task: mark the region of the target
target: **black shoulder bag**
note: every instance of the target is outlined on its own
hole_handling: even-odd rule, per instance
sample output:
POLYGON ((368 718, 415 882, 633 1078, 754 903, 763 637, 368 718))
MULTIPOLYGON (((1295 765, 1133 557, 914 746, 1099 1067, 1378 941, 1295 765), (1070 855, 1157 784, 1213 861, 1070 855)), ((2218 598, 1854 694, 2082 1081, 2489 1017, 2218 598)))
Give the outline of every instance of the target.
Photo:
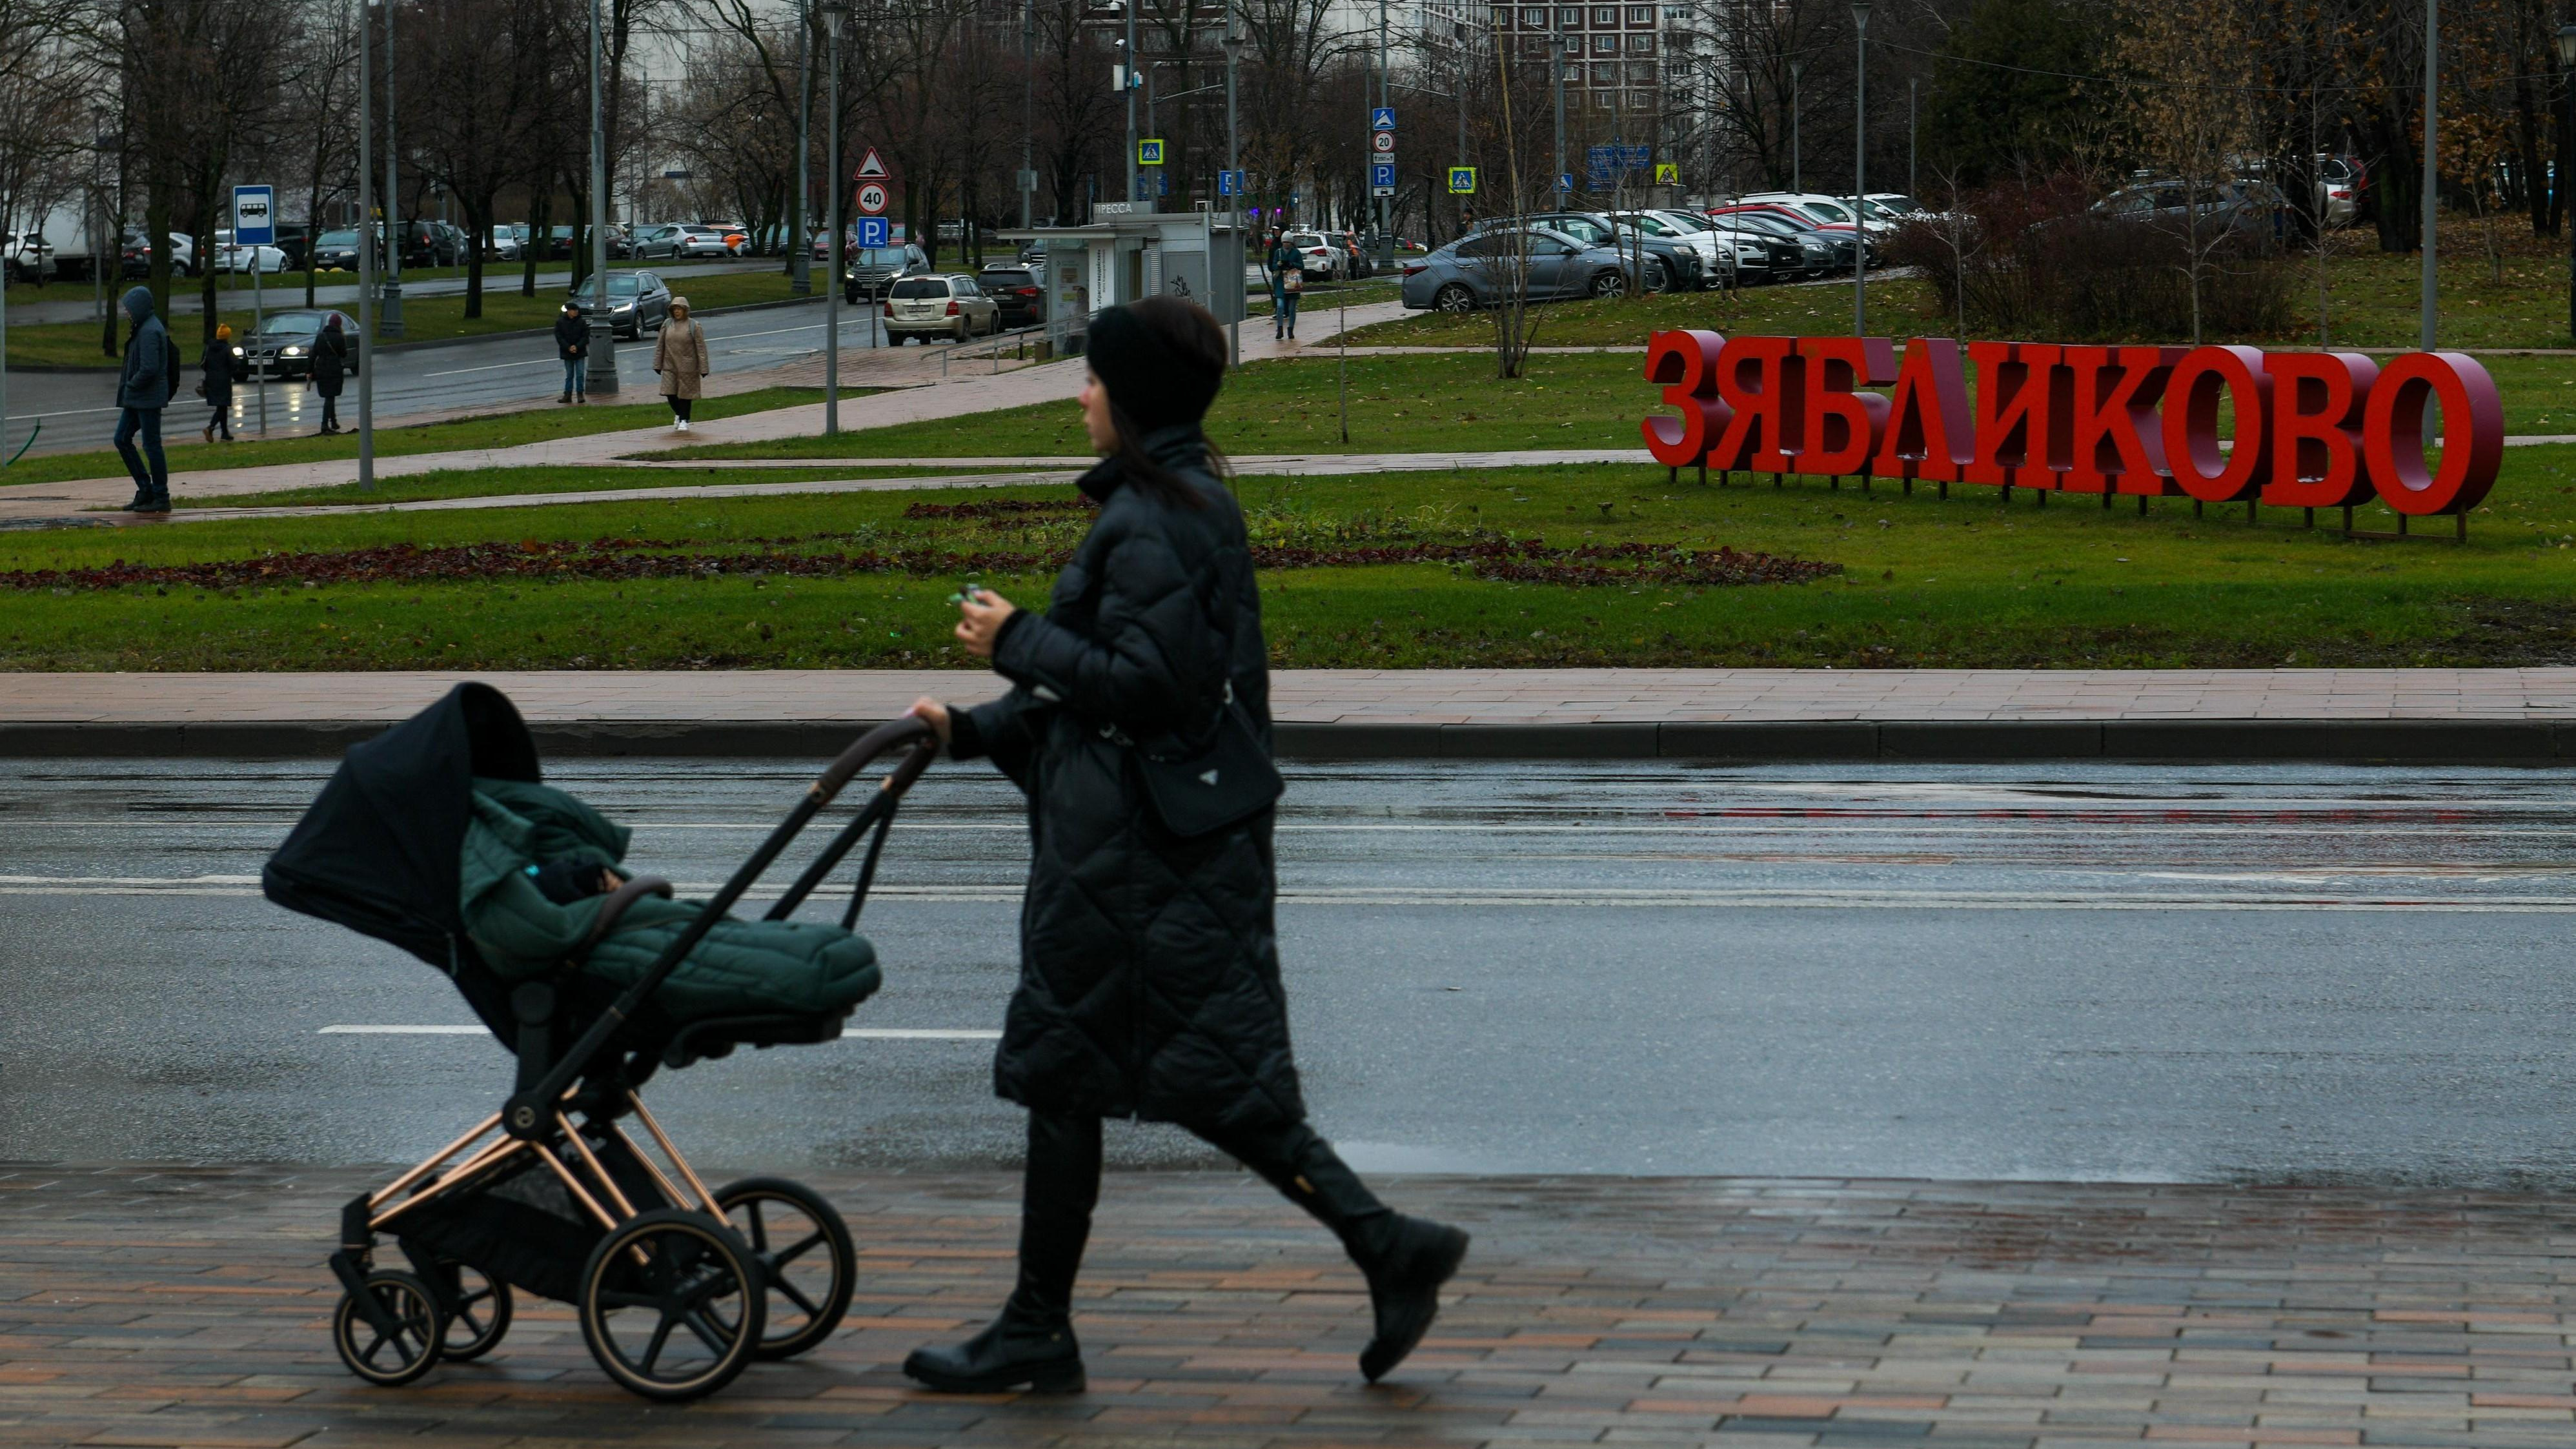
POLYGON ((1226 829, 1272 807, 1284 792, 1284 782, 1228 682, 1209 729, 1194 739, 1175 733, 1151 745, 1136 742, 1111 723, 1099 727, 1104 737, 1133 748, 1149 803, 1165 828, 1176 837, 1191 838, 1226 829))

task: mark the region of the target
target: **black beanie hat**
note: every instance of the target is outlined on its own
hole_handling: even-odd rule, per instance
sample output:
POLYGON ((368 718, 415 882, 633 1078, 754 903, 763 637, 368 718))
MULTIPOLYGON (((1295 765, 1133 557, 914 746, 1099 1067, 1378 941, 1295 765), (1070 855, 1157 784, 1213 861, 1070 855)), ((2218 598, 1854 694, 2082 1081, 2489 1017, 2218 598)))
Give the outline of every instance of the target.
POLYGON ((1222 358, 1212 367, 1183 355, 1165 343, 1129 304, 1106 309, 1091 319, 1086 347, 1088 366, 1106 388, 1113 406, 1139 429, 1147 432, 1200 422, 1220 389, 1223 373, 1222 358))

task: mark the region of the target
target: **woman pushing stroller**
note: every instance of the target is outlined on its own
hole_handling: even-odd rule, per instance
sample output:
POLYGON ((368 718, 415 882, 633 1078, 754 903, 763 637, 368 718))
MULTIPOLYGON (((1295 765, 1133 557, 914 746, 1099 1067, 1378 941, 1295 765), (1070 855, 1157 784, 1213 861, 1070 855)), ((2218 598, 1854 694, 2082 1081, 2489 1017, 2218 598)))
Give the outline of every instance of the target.
POLYGON ((1023 966, 994 1068, 997 1093, 1030 1109, 1017 1285, 993 1323, 963 1344, 914 1351, 904 1371, 934 1390, 1078 1392, 1086 1379, 1071 1321, 1072 1293, 1100 1184, 1104 1117, 1175 1122, 1246 1164, 1335 1233, 1368 1280, 1376 1325, 1359 1367, 1374 1382, 1419 1344, 1469 1243, 1464 1231, 1396 1213, 1379 1201, 1305 1120, 1277 959, 1266 655, 1243 517, 1214 472, 1214 451, 1200 427, 1224 375, 1224 336, 1204 309, 1158 296, 1098 314, 1089 331, 1083 422, 1102 463, 1079 481, 1101 512, 1040 614, 978 589, 963 596, 957 636, 1014 686, 1002 699, 961 710, 924 698, 914 706, 958 759, 987 756, 1028 793, 1034 856, 1022 914, 1023 966))

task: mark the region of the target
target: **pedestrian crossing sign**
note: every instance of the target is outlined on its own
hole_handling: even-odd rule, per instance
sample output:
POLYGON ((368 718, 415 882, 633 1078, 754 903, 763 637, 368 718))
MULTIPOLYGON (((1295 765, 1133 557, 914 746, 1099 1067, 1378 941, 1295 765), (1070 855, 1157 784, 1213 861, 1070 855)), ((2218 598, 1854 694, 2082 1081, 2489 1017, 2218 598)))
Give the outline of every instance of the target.
POLYGON ((1139 144, 1138 164, 1148 166, 1159 166, 1164 164, 1164 139, 1140 139, 1139 144))
POLYGON ((1470 166, 1456 166, 1448 169, 1448 192, 1454 195, 1473 195, 1477 189, 1477 168, 1470 166))
POLYGON ((1679 185, 1678 166, 1674 163, 1657 163, 1654 170, 1654 185, 1679 185))

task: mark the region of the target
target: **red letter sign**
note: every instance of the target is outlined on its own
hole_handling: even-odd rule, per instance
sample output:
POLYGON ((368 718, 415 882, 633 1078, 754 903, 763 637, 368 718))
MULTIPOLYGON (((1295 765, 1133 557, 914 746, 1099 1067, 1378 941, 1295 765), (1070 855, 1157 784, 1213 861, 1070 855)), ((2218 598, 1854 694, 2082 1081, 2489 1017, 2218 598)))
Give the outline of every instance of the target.
POLYGON ((2166 456, 2176 482, 2191 496, 2209 502, 2235 502, 2253 495, 2264 472, 2263 444, 2271 389, 2260 351, 2242 346, 2205 346, 2189 352, 2177 363, 2169 380, 2162 421, 2166 456), (2217 420, 2221 389, 2232 397, 2234 406, 2234 445, 2231 453, 2220 449, 2217 420))
POLYGON ((2346 507, 2370 498, 2371 486, 2360 465, 2361 427, 2365 406, 2380 369, 2368 358, 2358 353, 2280 353, 2265 356, 2265 367, 2273 381, 2270 482, 2261 493, 2262 503, 2286 507, 2346 507))
POLYGON ((1723 430, 1732 413, 1717 397, 1716 373, 1725 339, 1721 334, 1703 331, 1672 331, 1655 334, 1650 343, 1645 375, 1649 381, 1664 384, 1664 402, 1678 411, 1676 417, 1648 417, 1641 427, 1651 455, 1670 468, 1699 463, 1708 453, 1713 433, 1723 430))
POLYGON ((2500 464, 2503 431, 2500 402, 2491 377, 2477 361, 2463 353, 2412 353, 2391 360, 2372 387, 2365 416, 2366 452, 2374 485, 2381 499, 2398 513, 2417 516, 2466 512, 2485 497, 2500 464), (2427 473, 2422 424, 2426 400, 2439 399, 2443 428, 2443 454, 2438 473, 2427 473))

